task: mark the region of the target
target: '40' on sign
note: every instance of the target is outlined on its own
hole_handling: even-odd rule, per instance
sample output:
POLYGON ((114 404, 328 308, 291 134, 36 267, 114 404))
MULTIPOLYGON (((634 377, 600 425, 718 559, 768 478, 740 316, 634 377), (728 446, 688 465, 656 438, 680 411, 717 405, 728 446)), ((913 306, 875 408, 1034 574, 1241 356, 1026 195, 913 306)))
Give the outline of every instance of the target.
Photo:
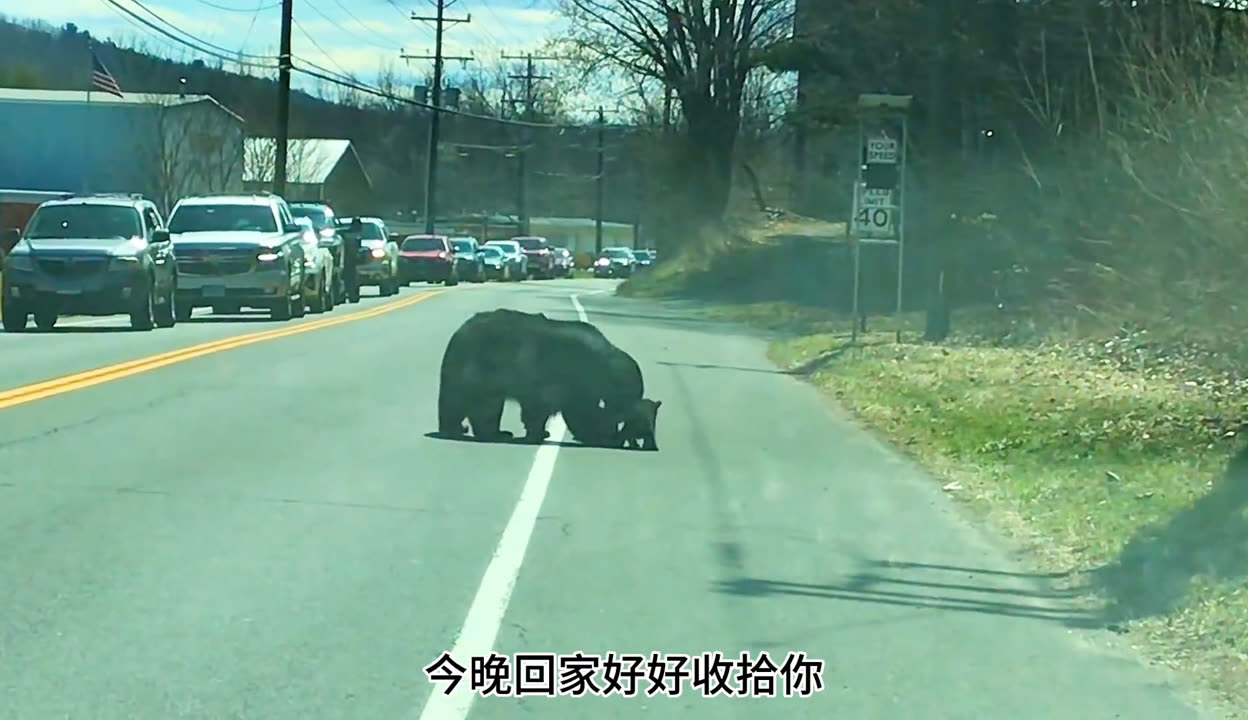
POLYGON ((854 235, 858 237, 891 237, 894 233, 894 214, 896 210, 893 201, 893 192, 885 189, 865 188, 859 187, 852 227, 854 235))

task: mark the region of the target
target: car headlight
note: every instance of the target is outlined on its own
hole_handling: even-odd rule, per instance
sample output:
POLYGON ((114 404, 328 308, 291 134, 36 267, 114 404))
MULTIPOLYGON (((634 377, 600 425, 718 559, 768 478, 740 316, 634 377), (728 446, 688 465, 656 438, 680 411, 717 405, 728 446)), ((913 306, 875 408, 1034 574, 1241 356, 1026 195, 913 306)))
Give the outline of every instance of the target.
POLYGON ((257 255, 257 260, 261 262, 274 262, 280 259, 281 255, 279 253, 265 252, 257 255))
POLYGON ((601 258, 594 263, 599 266, 608 266, 611 262, 605 258, 601 258))
POLYGON ((12 254, 7 256, 4 260, 3 265, 5 269, 20 270, 32 270, 34 265, 32 258, 27 254, 23 253, 21 254, 12 254))
POLYGON ((374 248, 371 252, 371 257, 378 259, 384 258, 387 254, 383 248, 374 248))

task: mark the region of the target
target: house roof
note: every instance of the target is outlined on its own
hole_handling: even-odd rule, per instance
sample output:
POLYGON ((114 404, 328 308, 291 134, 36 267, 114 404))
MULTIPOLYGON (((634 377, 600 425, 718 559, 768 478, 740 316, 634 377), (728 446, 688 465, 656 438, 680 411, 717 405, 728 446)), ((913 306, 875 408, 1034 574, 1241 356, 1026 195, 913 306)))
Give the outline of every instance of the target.
MULTIPOLYGON (((323 184, 342 159, 349 153, 359 165, 370 186, 371 181, 350 140, 344 139, 300 138, 290 140, 288 147, 288 183, 316 185, 323 184)), ((276 139, 269 137, 250 137, 245 140, 244 182, 269 183, 273 181, 273 159, 275 155, 276 139)))
POLYGON ((173 107, 190 105, 203 102, 211 103, 227 113, 240 122, 244 122, 243 118, 223 105, 210 95, 202 94, 154 93, 124 93, 122 98, 99 91, 91 92, 75 90, 59 90, 0 88, 0 102, 62 103, 69 104, 87 103, 105 105, 153 105, 173 107))

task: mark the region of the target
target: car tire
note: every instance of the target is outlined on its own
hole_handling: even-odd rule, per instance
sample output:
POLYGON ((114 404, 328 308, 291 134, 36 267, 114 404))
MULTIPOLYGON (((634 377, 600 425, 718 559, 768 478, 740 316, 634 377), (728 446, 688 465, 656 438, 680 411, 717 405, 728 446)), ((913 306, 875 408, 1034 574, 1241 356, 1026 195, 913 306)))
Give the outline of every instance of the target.
POLYGON ((138 307, 130 312, 130 325, 132 330, 139 331, 151 331, 155 325, 155 305, 154 301, 155 289, 154 283, 149 280, 148 284, 143 290, 142 297, 137 301, 138 307))
POLYGON ((155 308, 154 318, 156 326, 163 329, 171 328, 175 326, 178 320, 178 315, 176 305, 176 287, 171 287, 164 297, 164 302, 155 308))
POLYGON ((25 309, 10 301, 0 311, 0 323, 6 333, 17 333, 24 332, 27 328, 29 316, 25 309))
POLYGON ((452 287, 459 284, 459 279, 456 274, 452 273, 443 282, 444 285, 448 287, 452 287))
POLYGON ((290 296, 274 304, 270 309, 270 318, 275 321, 283 322, 291 319, 294 301, 290 296))
POLYGON ((178 322, 186 322, 190 321, 193 313, 194 305, 188 301, 185 303, 177 303, 174 308, 175 316, 178 322))
POLYGON ((307 310, 306 300, 301 292, 292 298, 291 311, 291 318, 300 318, 306 316, 307 310))
POLYGON ((50 332, 55 328, 58 318, 57 313, 45 310, 36 310, 33 314, 36 327, 40 332, 50 332))

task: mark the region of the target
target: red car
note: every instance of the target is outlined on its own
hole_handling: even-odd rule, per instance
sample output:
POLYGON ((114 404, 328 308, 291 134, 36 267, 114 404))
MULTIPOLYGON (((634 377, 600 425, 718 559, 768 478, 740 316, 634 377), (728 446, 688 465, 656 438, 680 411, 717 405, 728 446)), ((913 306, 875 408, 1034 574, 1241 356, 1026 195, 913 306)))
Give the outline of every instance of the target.
POLYGON ((406 285, 416 281, 422 281, 430 283, 443 283, 448 286, 457 285, 459 281, 456 258, 447 236, 439 235, 410 235, 403 240, 399 249, 398 266, 400 283, 406 285))
POLYGON ((528 260, 529 277, 535 279, 553 279, 556 273, 555 262, 555 257, 549 246, 548 240, 544 237, 536 236, 519 236, 510 238, 519 243, 528 260))

